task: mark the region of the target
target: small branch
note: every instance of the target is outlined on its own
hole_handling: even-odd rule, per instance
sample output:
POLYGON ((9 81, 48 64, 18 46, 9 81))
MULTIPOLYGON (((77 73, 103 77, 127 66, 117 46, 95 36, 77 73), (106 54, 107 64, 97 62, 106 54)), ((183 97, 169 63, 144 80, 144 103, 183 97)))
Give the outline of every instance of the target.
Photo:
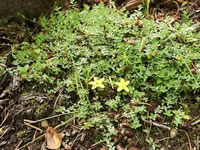
POLYGON ((35 129, 41 132, 43 132, 43 130, 37 127, 30 124, 26 122, 24 122, 25 125, 35 129))
POLYGON ((92 148, 100 144, 106 142, 103 140, 101 141, 100 141, 96 143, 95 143, 90 147, 92 148))
POLYGON ((200 149, 199 142, 199 136, 200 134, 198 134, 197 139, 197 150, 199 150, 200 149))
POLYGON ((154 122, 150 121, 144 120, 144 122, 151 124, 157 127, 165 129, 169 131, 171 130, 171 128, 165 125, 154 122))
POLYGON ((55 110, 58 100, 59 102, 59 100, 64 89, 65 88, 61 88, 59 93, 58 97, 57 97, 53 107, 55 110))
POLYGON ((11 127, 12 124, 10 125, 9 126, 0 137, 0 139, 6 134, 11 127))
POLYGON ((43 134, 39 136, 30 142, 19 148, 18 150, 24 149, 24 148, 38 140, 45 136, 45 134, 43 134))
POLYGON ((109 75, 109 79, 112 89, 114 89, 114 88, 111 77, 109 75))
POLYGON ((193 150, 192 147, 191 142, 189 136, 187 132, 183 130, 179 130, 182 131, 186 134, 188 141, 189 146, 189 150, 193 150))
POLYGON ((79 137, 83 134, 78 134, 72 143, 71 148, 73 147, 78 138, 79 137))
POLYGON ((155 141, 155 143, 158 143, 165 140, 169 140, 170 138, 171 137, 167 137, 163 138, 159 140, 155 141))
POLYGON ((7 119, 10 113, 10 111, 8 111, 4 119, 0 125, 0 128, 2 126, 7 119))
POLYGON ((200 118, 195 121, 191 123, 192 126, 197 124, 200 123, 200 118))
POLYGON ((23 141, 24 140, 20 140, 15 149, 16 150, 18 150, 18 148, 21 144, 23 141))
POLYGON ((0 66, 4 68, 8 68, 7 67, 5 64, 1 63, 0 62, 0 66))
POLYGON ((75 116, 66 121, 56 126, 55 129, 59 128, 67 124, 76 118, 75 116))
POLYGON ((38 120, 35 121, 31 120, 24 119, 24 122, 33 123, 31 124, 37 123, 42 121, 47 120, 61 116, 69 114, 74 114, 72 113, 62 113, 64 114, 60 114, 49 117, 38 120))

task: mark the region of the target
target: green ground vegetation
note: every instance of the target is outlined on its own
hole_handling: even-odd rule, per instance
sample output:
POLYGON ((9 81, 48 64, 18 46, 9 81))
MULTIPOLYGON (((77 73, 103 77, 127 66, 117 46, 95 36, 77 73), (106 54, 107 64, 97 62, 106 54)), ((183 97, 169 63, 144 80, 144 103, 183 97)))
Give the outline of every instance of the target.
POLYGON ((25 42, 14 46, 13 51, 14 60, 13 65, 17 66, 10 72, 22 76, 24 80, 37 84, 38 87, 43 87, 44 92, 52 93, 57 92, 59 88, 64 87, 64 92, 69 95, 72 93, 78 96, 78 100, 71 106, 64 106, 57 110, 64 112, 71 111, 75 113, 77 118, 81 121, 83 129, 88 130, 95 127, 99 133, 98 141, 105 142, 110 149, 114 149, 113 136, 117 133, 117 129, 122 119, 126 119, 130 127, 134 130, 140 129, 144 120, 156 120, 157 117, 166 117, 171 127, 176 127, 183 122, 184 119, 188 119, 188 115, 184 109, 184 101, 199 101, 195 95, 200 92, 200 33, 197 32, 197 27, 192 21, 188 19, 187 13, 183 13, 183 20, 178 22, 172 22, 172 18, 168 17, 160 21, 155 21, 144 17, 141 11, 136 11, 132 14, 128 14, 122 10, 110 9, 101 4, 91 10, 86 5, 83 11, 76 9, 64 11, 58 8, 48 17, 40 17, 41 32, 33 37, 33 43, 25 42), (111 113, 115 113, 114 117, 111 113))

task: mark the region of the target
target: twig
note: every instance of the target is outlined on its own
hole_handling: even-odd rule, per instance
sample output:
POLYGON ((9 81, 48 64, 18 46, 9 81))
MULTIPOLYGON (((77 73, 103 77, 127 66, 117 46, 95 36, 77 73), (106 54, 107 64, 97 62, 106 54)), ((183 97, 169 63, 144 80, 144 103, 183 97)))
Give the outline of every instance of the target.
POLYGON ((180 130, 183 131, 186 135, 188 139, 189 149, 189 150, 193 150, 192 147, 190 139, 188 133, 184 130, 180 130))
POLYGON ((200 118, 200 116, 198 116, 189 121, 189 125, 190 124, 195 121, 199 118, 200 118))
POLYGON ((154 122, 145 120, 143 121, 151 124, 157 127, 165 129, 170 131, 171 129, 171 128, 165 125, 154 122))
MULTIPOLYGON (((15 116, 17 115, 25 109, 21 109, 21 110, 14 114, 14 116, 13 116, 11 124, 9 126, 0 137, 0 139, 6 134, 11 127, 13 125, 15 116)), ((12 106, 12 104, 10 105, 7 107, 12 106)))
POLYGON ((78 145, 79 147, 85 150, 88 150, 86 148, 81 145, 78 145))
POLYGON ((136 102, 132 104, 141 105, 145 105, 150 106, 153 110, 153 106, 151 104, 143 102, 136 102))
POLYGON ((150 123, 150 127, 149 132, 147 132, 146 138, 149 138, 151 129, 152 129, 152 121, 150 121, 149 125, 150 123))
POLYGON ((200 118, 195 121, 196 122, 191 123, 192 126, 196 124, 200 123, 200 118))
POLYGON ((112 81, 110 76, 109 75, 109 79, 112 89, 114 89, 112 81))
MULTIPOLYGON (((43 134, 39 136, 33 140, 29 142, 23 146, 18 149, 19 150, 20 150, 24 148, 38 140, 45 136, 45 134, 43 134)), ((61 127, 67 124, 72 121, 72 120, 76 118, 75 116, 66 121, 61 124, 57 125, 55 128, 56 129, 61 127)))
POLYGON ((36 129, 32 139, 33 141, 36 137, 37 131, 36 129))
POLYGON ((4 136, 11 127, 12 123, 4 132, 0 137, 0 139, 4 136))
POLYGON ((9 115, 10 111, 9 110, 5 117, 1 124, 0 123, 0 128, 2 126, 7 119, 9 115))
POLYGON ((67 124, 76 118, 75 116, 66 121, 56 126, 55 129, 59 128, 67 124))
POLYGON ((198 134, 197 139, 197 150, 199 150, 200 149, 199 142, 199 136, 200 134, 198 134))
POLYGON ((18 148, 21 144, 23 141, 24 140, 20 140, 15 149, 16 150, 18 150, 18 148))
POLYGON ((38 120, 35 121, 31 120, 24 119, 24 122, 33 123, 31 124, 37 123, 42 121, 47 120, 61 116, 69 114, 74 114, 72 113, 62 113, 64 114, 60 114, 49 117, 38 120))
POLYGON ((1 63, 0 62, 0 66, 4 68, 8 68, 7 67, 5 64, 1 63))
POLYGON ((71 127, 76 129, 80 131, 81 130, 80 127, 78 127, 70 123, 69 126, 71 126, 71 127))
POLYGON ((35 141, 40 139, 46 135, 44 134, 43 134, 39 136, 33 140, 29 142, 23 146, 18 149, 19 150, 20 150, 35 142, 35 141))
POLYGON ((91 148, 96 146, 97 145, 101 144, 102 143, 106 141, 102 140, 98 142, 93 144, 92 146, 91 144, 91 148))
POLYGON ((62 92, 63 92, 64 88, 61 88, 59 93, 58 97, 57 97, 53 107, 55 110, 56 106, 56 105, 61 96, 62 92))
POLYGON ((8 101, 10 101, 10 99, 1 99, 0 102, 0 104, 3 104, 7 102, 8 101))
POLYGON ((72 143, 71 148, 73 147, 75 143, 78 138, 79 137, 83 134, 80 134, 76 136, 76 137, 72 143))
POLYGON ((30 124, 26 122, 24 122, 25 125, 35 129, 41 132, 43 132, 43 130, 37 127, 30 124))
POLYGON ((154 143, 158 143, 162 141, 170 139, 170 137, 165 137, 161 139, 154 142, 154 143))

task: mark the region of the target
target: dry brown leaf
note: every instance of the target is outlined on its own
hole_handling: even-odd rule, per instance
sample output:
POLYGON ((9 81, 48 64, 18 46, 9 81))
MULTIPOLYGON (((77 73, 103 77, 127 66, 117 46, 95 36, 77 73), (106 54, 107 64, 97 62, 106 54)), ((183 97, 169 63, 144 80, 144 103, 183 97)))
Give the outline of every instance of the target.
POLYGON ((58 149, 61 145, 62 139, 60 135, 51 127, 48 127, 46 130, 45 138, 47 145, 46 147, 49 149, 58 149))

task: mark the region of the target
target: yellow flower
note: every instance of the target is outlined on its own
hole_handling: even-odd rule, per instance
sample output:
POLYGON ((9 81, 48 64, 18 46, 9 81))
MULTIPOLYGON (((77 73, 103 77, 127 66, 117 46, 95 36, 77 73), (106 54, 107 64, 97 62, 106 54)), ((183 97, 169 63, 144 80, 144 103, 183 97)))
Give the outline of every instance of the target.
POLYGON ((181 55, 180 57, 179 55, 177 58, 178 61, 181 61, 182 59, 181 55))
POLYGON ((121 77, 120 82, 115 82, 116 85, 118 85, 117 91, 119 92, 123 90, 126 90, 124 91, 129 92, 129 90, 127 86, 130 82, 131 81, 126 81, 122 78, 121 77))
POLYGON ((90 85, 92 85, 92 89, 94 89, 98 87, 100 88, 104 88, 105 87, 102 83, 104 80, 104 78, 99 79, 98 77, 94 77, 94 81, 89 82, 90 85))

